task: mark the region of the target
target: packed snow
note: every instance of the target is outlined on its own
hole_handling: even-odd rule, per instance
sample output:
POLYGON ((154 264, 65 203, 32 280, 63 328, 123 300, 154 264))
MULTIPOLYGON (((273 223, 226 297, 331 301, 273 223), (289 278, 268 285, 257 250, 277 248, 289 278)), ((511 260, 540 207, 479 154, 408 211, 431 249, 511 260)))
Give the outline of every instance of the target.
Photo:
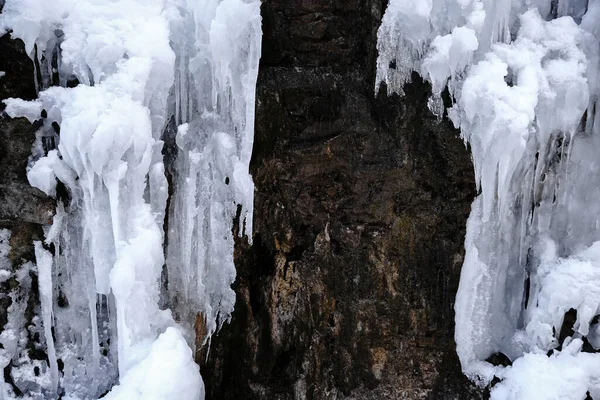
POLYGON ((466 252, 455 306, 457 351, 465 374, 482 386, 490 384, 495 376, 501 382, 492 386, 491 399, 584 399, 587 394, 600 399, 600 356, 594 352, 600 349, 600 256, 600 190, 600 126, 597 118, 600 26, 600 2, 576 0, 529 0, 525 1, 435 0, 425 1, 391 0, 378 33, 377 89, 385 82, 388 92, 402 93, 414 70, 432 84, 431 110, 440 117, 447 114, 471 148, 478 194, 467 223, 466 252), (512 366, 492 365, 488 357, 500 352, 511 360, 512 366), (560 338, 568 312, 577 313, 573 328, 560 338), (446 110, 440 98, 447 89, 453 104, 446 110))
MULTIPOLYGON (((203 399, 203 383, 193 357, 194 333, 192 327, 197 313, 206 320, 207 340, 229 317, 235 303, 232 224, 241 205, 240 234, 252 234, 253 183, 248 171, 253 138, 255 91, 261 40, 259 0, 109 0, 7 0, 0 16, 0 32, 22 39, 36 67, 37 100, 5 99, 7 115, 42 121, 26 175, 31 185, 60 200, 52 226, 45 227, 45 242, 35 242, 36 266, 29 265, 21 270, 37 268, 41 308, 38 318, 49 364, 40 366, 20 352, 25 343, 17 338, 21 303, 15 301, 9 310, 10 325, 0 337, 4 347, 0 359, 5 365, 13 361, 12 378, 19 390, 32 398, 96 398, 105 394, 108 399, 203 399), (172 121, 179 125, 173 199, 167 211, 168 186, 162 154, 164 133, 172 121), (163 252, 165 215, 169 215, 167 255, 163 252), (164 267, 169 280, 165 291, 164 267)), ((8 383, 3 382, 3 399, 14 395, 8 383)), ((4 235, 0 237, 0 252, 4 252, 4 235)), ((31 284, 21 275, 21 286, 31 284)))

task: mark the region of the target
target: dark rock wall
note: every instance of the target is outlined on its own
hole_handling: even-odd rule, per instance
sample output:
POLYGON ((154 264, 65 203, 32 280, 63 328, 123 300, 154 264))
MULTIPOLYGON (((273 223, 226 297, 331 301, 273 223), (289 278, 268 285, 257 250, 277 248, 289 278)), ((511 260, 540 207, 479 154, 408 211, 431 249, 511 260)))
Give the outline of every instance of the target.
POLYGON ((268 0, 263 3, 263 52, 259 76, 255 141, 252 170, 256 186, 254 243, 240 242, 236 254, 238 269, 236 308, 232 320, 212 340, 208 357, 203 350, 198 355, 209 399, 470 399, 482 396, 461 375, 453 339, 453 303, 462 263, 465 228, 475 188, 469 153, 448 121, 438 122, 426 109, 429 87, 416 76, 403 98, 386 96, 384 87, 378 97, 374 97, 374 68, 376 61, 376 32, 386 5, 380 0, 268 0))
POLYGON ((44 193, 29 185, 26 175, 26 168, 38 126, 23 118, 13 119, 2 113, 4 109, 4 105, 1 100, 11 97, 16 97, 28 100, 36 99, 36 94, 34 82, 34 66, 30 59, 25 52, 21 41, 10 40, 8 34, 0 37, 0 70, 6 73, 0 79, 0 227, 13 225, 16 221, 37 224, 45 224, 51 222, 54 211, 54 201, 48 199, 44 193))

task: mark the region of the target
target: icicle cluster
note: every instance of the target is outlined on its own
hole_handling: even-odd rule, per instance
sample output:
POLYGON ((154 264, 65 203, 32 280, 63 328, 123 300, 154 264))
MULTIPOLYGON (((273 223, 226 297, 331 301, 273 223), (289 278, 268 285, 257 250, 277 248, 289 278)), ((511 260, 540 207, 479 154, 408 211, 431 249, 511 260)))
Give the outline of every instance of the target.
MULTIPOLYGON (((116 0, 112 1, 92 0, 7 0, 0 18, 0 32, 10 31, 12 36, 23 40, 40 76, 38 100, 30 102, 14 99, 5 100, 7 114, 42 121, 27 176, 31 184, 60 200, 53 225, 45 229, 45 243, 35 243, 43 330, 49 363, 33 387, 29 379, 14 379, 20 390, 35 398, 96 398, 110 390, 106 399, 203 399, 203 383, 186 340, 195 312, 204 315, 208 336, 229 318, 236 298, 230 287, 235 277, 232 225, 239 203, 243 208, 240 222, 251 235, 253 184, 248 172, 253 136, 254 97, 261 38, 259 2, 252 0, 116 0), (163 225, 167 211, 168 188, 162 153, 162 135, 172 116, 179 125, 176 179, 169 212, 168 257, 163 254, 163 225), (166 261, 169 302, 178 320, 164 306, 163 280, 166 261), (56 149, 44 152, 43 141, 56 144, 56 149)), ((5 365, 17 356, 17 350, 1 359, 5 365)))
POLYGON ((492 389, 492 399, 584 399, 587 392, 600 399, 600 356, 588 351, 600 349, 600 290, 600 201, 600 129, 597 103, 599 92, 600 2, 593 0, 495 0, 431 0, 427 1, 391 0, 379 31, 377 85, 385 81, 390 92, 400 92, 414 70, 432 83, 433 95, 429 107, 441 117, 445 111, 471 147, 479 195, 474 202, 467 225, 466 254, 455 306, 457 351, 466 375, 484 386, 495 376, 503 381, 492 389), (577 320, 566 338, 559 337, 567 311, 576 310, 577 320), (495 353, 503 353, 514 363, 509 367, 495 366, 485 360, 495 353), (447 88, 454 105, 444 110, 440 94, 447 88))
POLYGON ((246 232, 251 240, 254 186, 248 169, 253 145, 255 102, 255 91, 261 47, 260 3, 256 1, 225 0, 194 3, 183 21, 176 51, 178 58, 175 87, 175 120, 177 127, 176 142, 178 153, 175 169, 174 186, 179 189, 172 198, 169 213, 167 257, 169 295, 181 320, 194 322, 195 313, 200 312, 205 324, 208 337, 229 318, 235 304, 235 294, 231 287, 236 274, 233 258, 234 241, 231 222, 236 218, 237 206, 241 206, 239 234, 246 232))

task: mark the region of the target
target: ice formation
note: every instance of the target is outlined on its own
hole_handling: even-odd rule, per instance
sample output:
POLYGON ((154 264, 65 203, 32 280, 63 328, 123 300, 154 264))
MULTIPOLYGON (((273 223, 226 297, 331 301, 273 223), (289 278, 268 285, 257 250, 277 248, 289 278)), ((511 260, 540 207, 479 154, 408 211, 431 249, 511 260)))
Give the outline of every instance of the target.
POLYGON ((600 181, 600 124, 598 118, 600 39, 600 2, 596 0, 391 0, 378 33, 377 87, 384 81, 389 92, 400 92, 414 70, 432 83, 431 110, 439 116, 448 115, 471 148, 479 196, 475 199, 467 225, 466 254, 455 304, 457 351, 465 374, 481 385, 490 384, 495 376, 502 381, 492 388, 491 399, 584 399, 588 393, 594 398, 600 398, 600 329, 600 204, 598 200, 600 181), (494 365, 488 361, 494 353, 502 353, 513 362, 509 367, 494 365), (564 329, 566 314, 577 315, 572 330, 564 329), (445 109, 441 95, 446 88, 453 104, 445 109))
POLYGON ((253 141, 255 104, 255 90, 261 47, 260 1, 228 0, 222 3, 212 1, 195 3, 188 19, 183 21, 183 31, 195 31, 195 35, 181 41, 176 48, 179 60, 175 78, 175 123, 178 127, 175 141, 181 155, 175 165, 175 187, 180 188, 171 199, 172 205, 169 215, 167 257, 169 285, 177 290, 169 290, 172 304, 182 320, 193 321, 192 312, 201 311, 208 336, 228 319, 235 302, 235 294, 230 287, 235 278, 235 267, 233 263, 233 241, 231 221, 235 219, 238 205, 242 206, 239 220, 240 234, 252 231, 253 195, 254 186, 248 171, 253 141))
MULTIPOLYGON (((45 229, 45 241, 35 243, 37 266, 27 265, 25 269, 37 269, 41 307, 38 319, 49 363, 26 359, 19 338, 21 303, 16 300, 9 310, 9 322, 0 339, 4 347, 0 359, 4 365, 13 362, 12 377, 17 389, 32 398, 82 399, 103 396, 110 399, 203 399, 203 383, 192 355, 193 333, 190 329, 198 312, 207 327, 205 340, 228 319, 235 303, 232 224, 239 212, 240 234, 251 233, 253 183, 248 171, 253 138, 254 99, 261 39, 259 0, 7 0, 0 16, 0 32, 22 39, 36 66, 37 101, 5 100, 8 115, 42 121, 27 174, 30 183, 59 201, 53 224, 45 229), (169 191, 163 158, 163 135, 171 124, 179 124, 171 203, 167 211, 169 191), (37 367, 35 378, 18 373, 37 367), (165 238, 163 225, 168 214, 168 230, 165 238)), ((14 396, 8 382, 3 383, 0 399, 14 396)), ((0 268, 4 254, 4 233, 0 232, 0 268)), ((26 276, 19 275, 21 286, 31 285, 26 276)))

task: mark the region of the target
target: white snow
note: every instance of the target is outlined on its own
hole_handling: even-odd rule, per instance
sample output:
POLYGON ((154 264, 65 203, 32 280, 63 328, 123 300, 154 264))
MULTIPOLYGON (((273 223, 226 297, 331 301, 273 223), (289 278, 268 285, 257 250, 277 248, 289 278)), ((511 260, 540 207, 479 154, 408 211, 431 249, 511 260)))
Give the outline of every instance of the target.
POLYGON ((25 101, 21 99, 10 98, 2 101, 6 104, 5 112, 12 118, 19 117, 23 117, 27 118, 30 122, 34 122, 42 117, 40 117, 42 109, 41 104, 37 102, 31 102, 25 101))
POLYGON ((474 201, 467 225, 466 252, 455 306, 457 351, 465 374, 481 385, 488 385, 495 376, 502 380, 491 391, 492 399, 584 399, 588 390, 593 396, 600 396, 599 355, 583 351, 584 339, 597 348, 600 344, 600 327, 594 317, 600 314, 598 286, 600 277, 600 206, 598 202, 600 179, 600 127, 596 121, 598 93, 600 1, 559 0, 554 11, 550 0, 499 1, 457 0, 435 1, 422 9, 402 0, 391 0, 379 31, 377 85, 385 81, 389 92, 402 93, 402 87, 414 70, 431 82, 433 91, 430 107, 438 116, 444 115, 440 95, 447 86, 454 104, 447 113, 471 148, 477 186, 481 193, 474 201), (578 311, 573 335, 559 344, 559 337, 565 314, 572 309, 578 311), (493 366, 485 360, 498 351, 513 361, 512 367, 493 366))
POLYGON ((589 388, 589 382, 599 379, 600 358, 592 354, 580 352, 582 343, 580 339, 574 339, 562 352, 557 352, 549 357, 540 353, 528 353, 516 360, 512 367, 506 369, 501 375, 505 379, 492 389, 491 400, 500 400, 542 399, 573 400, 585 399, 588 390, 595 399, 600 393, 597 388, 589 388))
MULTIPOLYGON (((228 320, 235 304, 232 223, 241 204, 240 235, 252 233, 253 184, 248 169, 253 142, 255 90, 261 41, 260 2, 256 0, 206 0, 195 2, 180 0, 56 0, 7 0, 0 18, 0 31, 22 39, 31 57, 37 52, 42 78, 38 100, 6 99, 6 112, 12 117, 24 116, 35 122, 46 110, 42 132, 53 132, 52 123, 60 125, 60 135, 52 133, 58 147, 44 155, 37 144, 27 175, 30 183, 50 196, 58 196, 58 180, 65 186, 70 198, 67 206, 60 201, 53 225, 45 229, 46 243, 55 247, 54 256, 36 243, 42 320, 50 362, 50 378, 39 382, 45 396, 64 391, 64 398, 95 398, 114 386, 107 399, 202 399, 203 384, 186 338, 194 344, 191 326, 197 312, 205 317, 209 336, 228 320), (171 208, 166 210, 168 190, 162 155, 162 134, 172 114, 180 125, 175 190, 171 208), (169 211, 168 293, 161 293, 161 274, 165 263, 163 223, 169 211), (52 67, 43 54, 57 52, 58 82, 52 81, 52 67), (63 360, 63 373, 58 375, 57 358, 63 360), (81 83, 74 88, 65 87, 73 78, 81 83), (161 308, 165 297, 173 310, 161 308), (60 296, 69 302, 58 307, 60 296)), ((18 381, 34 380, 24 374, 18 381)), ((13 376, 22 370, 13 368, 13 376)))
POLYGON ((55 170, 60 164, 60 159, 56 150, 51 150, 48 155, 41 158, 37 161, 27 173, 28 180, 31 186, 38 188, 48 195, 54 197, 56 194, 56 187, 57 183, 55 170))
POLYGON ((121 380, 120 385, 116 386, 105 398, 109 400, 123 399, 132 400, 162 400, 174 398, 185 400, 195 400, 204 398, 204 388, 198 372, 198 366, 194 363, 191 351, 181 333, 171 326, 153 342, 150 352, 143 361, 136 364, 121 380))

